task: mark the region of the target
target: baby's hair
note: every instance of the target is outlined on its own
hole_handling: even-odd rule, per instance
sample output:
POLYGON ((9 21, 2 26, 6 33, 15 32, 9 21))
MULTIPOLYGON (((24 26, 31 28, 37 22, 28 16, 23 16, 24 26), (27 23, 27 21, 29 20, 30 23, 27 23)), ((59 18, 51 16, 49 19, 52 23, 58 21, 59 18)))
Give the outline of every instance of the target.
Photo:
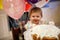
POLYGON ((38 13, 39 12, 42 18, 42 12, 41 8, 37 7, 33 7, 30 11, 29 17, 30 16, 31 16, 32 13, 38 13))

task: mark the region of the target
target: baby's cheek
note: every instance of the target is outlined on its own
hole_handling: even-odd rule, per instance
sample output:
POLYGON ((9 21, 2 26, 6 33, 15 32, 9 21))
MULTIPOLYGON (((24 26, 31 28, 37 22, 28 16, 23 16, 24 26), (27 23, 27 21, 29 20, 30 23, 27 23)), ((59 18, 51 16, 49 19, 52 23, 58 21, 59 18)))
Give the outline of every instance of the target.
POLYGON ((30 20, 34 20, 34 18, 30 18, 30 20))
POLYGON ((39 20, 41 20, 41 18, 36 18, 39 20))

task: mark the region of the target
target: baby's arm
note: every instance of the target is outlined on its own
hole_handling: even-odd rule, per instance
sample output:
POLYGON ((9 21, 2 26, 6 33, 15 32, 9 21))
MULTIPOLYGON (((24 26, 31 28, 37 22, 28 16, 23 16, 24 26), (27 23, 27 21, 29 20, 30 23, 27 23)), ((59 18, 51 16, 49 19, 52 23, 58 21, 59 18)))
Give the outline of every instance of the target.
POLYGON ((27 26, 25 26, 24 27, 27 31, 27 26))
POLYGON ((25 26, 24 26, 26 30, 29 29, 30 25, 30 24, 29 20, 26 25, 25 23, 25 26))
POLYGON ((25 24, 24 28, 27 30, 28 28, 28 24, 29 23, 25 24))

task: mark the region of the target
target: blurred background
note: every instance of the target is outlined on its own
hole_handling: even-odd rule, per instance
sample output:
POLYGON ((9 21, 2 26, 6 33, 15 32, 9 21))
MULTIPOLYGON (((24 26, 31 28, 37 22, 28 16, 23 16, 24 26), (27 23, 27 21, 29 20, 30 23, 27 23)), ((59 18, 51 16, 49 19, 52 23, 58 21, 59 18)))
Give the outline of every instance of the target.
MULTIPOLYGON (((42 7, 43 17, 44 20, 49 21, 54 21, 55 25, 59 28, 60 28, 60 0, 50 0, 47 4, 42 7)), ((14 24, 15 22, 13 18, 12 20, 6 13, 3 9, 2 2, 2 0, 0 0, 0 40, 13 40, 11 30, 10 30, 13 24, 13 26, 15 25, 16 27, 16 24, 14 24), (8 20, 10 20, 14 21, 12 24, 8 22, 11 22, 8 20)), ((28 20, 29 19, 28 14, 28 12, 24 12, 23 16, 19 19, 19 22, 28 20)), ((39 4, 36 4, 35 7, 37 5, 39 8, 39 4)), ((16 21, 17 25, 19 25, 18 23, 17 23, 16 21)), ((37 3, 38 3, 38 2, 37 1, 37 3)))

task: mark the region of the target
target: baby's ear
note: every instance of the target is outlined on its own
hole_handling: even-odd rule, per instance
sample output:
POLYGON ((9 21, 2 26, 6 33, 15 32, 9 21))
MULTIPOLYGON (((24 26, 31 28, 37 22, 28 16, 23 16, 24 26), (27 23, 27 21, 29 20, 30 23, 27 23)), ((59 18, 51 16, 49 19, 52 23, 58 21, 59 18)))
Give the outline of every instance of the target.
POLYGON ((33 40, 37 40, 37 34, 33 34, 31 35, 33 39, 33 40))

